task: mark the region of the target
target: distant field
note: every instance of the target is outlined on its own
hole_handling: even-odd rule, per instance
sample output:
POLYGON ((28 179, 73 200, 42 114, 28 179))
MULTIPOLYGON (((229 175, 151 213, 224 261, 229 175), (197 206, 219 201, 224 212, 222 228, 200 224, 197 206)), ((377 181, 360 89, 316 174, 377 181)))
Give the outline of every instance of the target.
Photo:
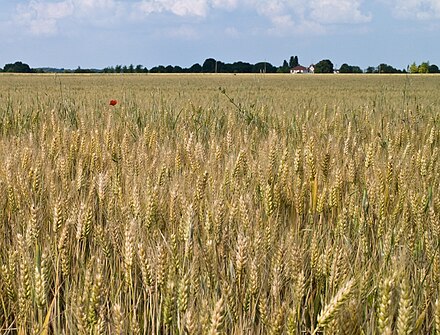
POLYGON ((440 171, 439 160, 440 132, 440 77, 427 75, 0 75, 0 83, 0 241, 0 334, 436 334, 440 334, 440 171), (111 98, 118 100, 117 106, 109 106, 111 98))

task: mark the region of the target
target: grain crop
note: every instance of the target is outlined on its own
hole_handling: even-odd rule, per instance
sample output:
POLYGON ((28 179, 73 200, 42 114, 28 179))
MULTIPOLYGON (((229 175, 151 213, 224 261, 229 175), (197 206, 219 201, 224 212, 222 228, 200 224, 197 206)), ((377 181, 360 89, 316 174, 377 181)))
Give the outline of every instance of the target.
POLYGON ((438 76, 346 75, 18 75, 0 75, 0 259, 0 334, 440 334, 440 170, 439 161, 440 131, 440 82, 438 76))

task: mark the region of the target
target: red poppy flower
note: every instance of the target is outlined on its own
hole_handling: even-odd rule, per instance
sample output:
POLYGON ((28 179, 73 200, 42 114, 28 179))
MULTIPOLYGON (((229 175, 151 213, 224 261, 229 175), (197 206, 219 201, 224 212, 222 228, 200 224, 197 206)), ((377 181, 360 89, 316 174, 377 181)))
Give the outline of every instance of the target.
POLYGON ((117 104, 117 100, 112 99, 111 101, 110 99, 110 104, 111 106, 115 106, 117 104))

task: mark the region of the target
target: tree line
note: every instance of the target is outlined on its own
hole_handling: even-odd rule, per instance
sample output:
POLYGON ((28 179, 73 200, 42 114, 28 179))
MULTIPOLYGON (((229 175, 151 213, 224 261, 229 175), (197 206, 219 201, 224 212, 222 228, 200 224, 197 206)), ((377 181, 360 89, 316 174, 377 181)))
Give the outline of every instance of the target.
MULTIPOLYGON (((288 73, 294 68, 300 65, 298 56, 291 56, 288 62, 286 59, 280 66, 275 66, 266 61, 253 64, 247 62, 239 61, 231 63, 227 63, 211 58, 206 59, 202 64, 196 63, 187 68, 178 66, 168 65, 167 66, 161 65, 155 66, 149 69, 141 65, 119 65, 106 67, 103 69, 84 69, 80 67, 74 69, 40 68, 31 68, 29 65, 19 61, 5 65, 4 68, 0 68, 0 72, 19 73, 52 73, 56 72, 61 73, 288 73)), ((388 64, 383 63, 376 66, 371 66, 364 70, 359 66, 343 63, 338 70, 329 59, 324 59, 313 65, 313 72, 316 73, 404 73, 440 73, 439 67, 435 64, 431 64, 427 61, 418 65, 414 62, 405 69, 398 69, 388 64)))

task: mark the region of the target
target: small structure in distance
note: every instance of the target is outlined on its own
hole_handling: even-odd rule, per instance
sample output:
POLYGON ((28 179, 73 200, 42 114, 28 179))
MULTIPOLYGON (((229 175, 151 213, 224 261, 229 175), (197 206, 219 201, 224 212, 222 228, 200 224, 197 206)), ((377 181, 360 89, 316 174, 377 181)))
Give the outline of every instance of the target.
POLYGON ((290 73, 293 74, 305 74, 314 73, 314 66, 313 64, 308 67, 306 67, 299 65, 294 67, 290 69, 290 73))

